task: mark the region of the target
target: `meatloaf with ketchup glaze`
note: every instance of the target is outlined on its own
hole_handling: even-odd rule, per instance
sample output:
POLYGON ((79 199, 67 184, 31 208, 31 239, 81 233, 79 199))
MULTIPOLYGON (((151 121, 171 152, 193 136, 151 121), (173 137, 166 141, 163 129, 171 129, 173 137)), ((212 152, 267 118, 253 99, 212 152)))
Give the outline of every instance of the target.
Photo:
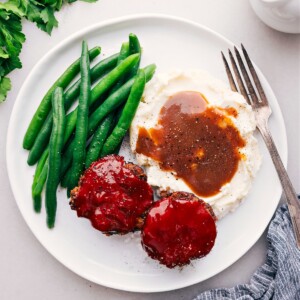
POLYGON ((147 178, 142 168, 132 163, 126 163, 123 157, 116 155, 110 155, 100 159, 92 164, 84 173, 80 179, 79 186, 75 188, 71 191, 70 207, 77 212, 78 217, 89 218, 93 227, 108 235, 115 234, 125 234, 133 231, 141 227, 145 216, 153 202, 153 191, 149 184, 146 182, 147 178))
POLYGON ((216 218, 209 204, 198 198, 194 194, 185 192, 174 192, 173 194, 161 199, 153 204, 145 220, 142 230, 142 245, 150 257, 157 260, 168 267, 173 268, 177 266, 183 266, 190 263, 192 259, 200 258, 208 254, 214 245, 217 233, 215 222, 216 218))

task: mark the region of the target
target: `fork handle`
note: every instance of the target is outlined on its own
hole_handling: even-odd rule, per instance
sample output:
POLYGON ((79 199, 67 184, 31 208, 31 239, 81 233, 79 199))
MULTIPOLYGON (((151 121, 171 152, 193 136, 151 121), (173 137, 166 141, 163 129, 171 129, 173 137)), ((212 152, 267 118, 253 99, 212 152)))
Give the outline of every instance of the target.
POLYGON ((257 126, 261 133, 264 140, 269 151, 283 188, 285 194, 292 223, 294 230, 297 245, 300 250, 300 203, 297 197, 297 195, 294 189, 287 173, 281 159, 275 144, 266 123, 264 124, 258 124, 257 126))

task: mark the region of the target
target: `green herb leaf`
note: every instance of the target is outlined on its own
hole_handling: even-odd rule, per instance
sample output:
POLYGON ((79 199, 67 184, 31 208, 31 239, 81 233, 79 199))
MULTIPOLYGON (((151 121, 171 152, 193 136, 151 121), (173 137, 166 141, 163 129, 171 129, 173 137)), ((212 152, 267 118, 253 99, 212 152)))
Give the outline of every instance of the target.
POLYGON ((25 41, 25 37, 21 30, 22 30, 21 19, 17 15, 8 12, 0 8, 0 78, 6 75, 13 70, 17 68, 21 68, 22 66, 19 56, 21 51, 23 42, 25 41))
POLYGON ((40 28, 45 31, 46 31, 50 36, 53 28, 58 26, 58 22, 55 17, 54 14, 54 8, 50 7, 45 9, 41 12, 41 17, 44 23, 45 24, 37 24, 39 28, 40 28))
POLYGON ((5 10, 0 8, 0 102, 4 101, 7 95, 7 93, 11 88, 11 83, 10 79, 4 76, 13 70, 17 68, 21 68, 22 66, 19 56, 22 48, 22 44, 25 40, 25 35, 20 31, 22 30, 21 19, 16 15, 5 10))
POLYGON ((54 0, 42 0, 38 1, 32 0, 9 0, 1 5, 0 7, 16 14, 20 17, 24 17, 31 22, 36 23, 37 27, 44 31, 45 31, 49 34, 51 34, 53 27, 57 27, 58 23, 54 15, 55 10, 60 9, 62 2, 54 0))
MULTIPOLYGON (((32 22, 36 23, 37 27, 51 35, 53 28, 58 26, 58 22, 55 16, 55 12, 60 10, 63 4, 63 0, 9 0, 4 3, 0 3, 0 7, 10 12, 14 13, 20 17, 24 17, 28 20, 32 22)), ((72 3, 78 0, 65 0, 65 2, 72 3)), ((95 2, 98 0, 82 0, 88 2, 95 2)))
POLYGON ((13 13, 20 17, 23 17, 25 14, 23 10, 18 7, 20 5, 15 5, 17 4, 13 1, 9 1, 9 2, 2 3, 1 1, 0 5, 0 9, 6 10, 8 12, 13 13))
POLYGON ((3 50, 5 49, 0 48, 0 58, 6 59, 10 56, 3 50))
POLYGON ((11 83, 10 79, 6 77, 2 77, 2 79, 0 76, 0 103, 4 101, 6 97, 8 92, 11 88, 11 83))
MULTIPOLYGON (((58 26, 58 22, 55 16, 55 12, 60 10, 64 2, 65 3, 75 2, 77 0, 9 0, 5 2, 0 2, 0 103, 4 100, 11 87, 10 79, 5 76, 15 69, 23 67, 19 58, 23 43, 25 40, 25 36, 22 32, 22 28, 21 19, 24 18, 36 24, 37 27, 51 35, 53 28, 58 26)), ((82 0, 88 2, 95 2, 98 0, 82 0)))

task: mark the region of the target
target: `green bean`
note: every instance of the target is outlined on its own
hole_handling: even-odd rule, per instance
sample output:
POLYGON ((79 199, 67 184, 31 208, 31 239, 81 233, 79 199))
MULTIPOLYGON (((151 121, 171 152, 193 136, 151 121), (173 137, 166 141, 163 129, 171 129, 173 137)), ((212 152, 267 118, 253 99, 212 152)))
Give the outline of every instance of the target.
MULTIPOLYGON (((77 109, 75 109, 66 116, 65 121, 64 141, 64 145, 66 145, 68 141, 73 134, 74 128, 71 126, 67 126, 74 123, 76 127, 77 113, 77 109)), ((44 149, 44 153, 46 151, 49 151, 49 145, 46 145, 48 146, 44 149)))
MULTIPOLYGON (((124 103, 116 109, 114 121, 114 123, 107 137, 110 135, 117 124, 120 117, 124 108, 126 102, 124 103)), ((122 145, 123 139, 122 140, 119 144, 118 149, 117 148, 115 152, 114 150, 114 154, 118 154, 122 145)), ((101 147, 102 150, 103 146, 103 144, 101 147)), ((100 153, 98 157, 99 158, 101 153, 100 153)))
MULTIPOLYGON (((96 109, 94 113, 93 112, 89 118, 89 132, 93 131, 101 121, 106 115, 122 105, 126 100, 129 95, 132 86, 134 82, 135 78, 133 78, 129 80, 120 88, 106 99, 99 108, 96 109)), ((146 81, 148 82, 152 77, 155 71, 156 66, 152 64, 148 66, 144 69, 146 77, 146 81)))
POLYGON ((136 63, 140 58, 140 54, 135 54, 131 55, 125 59, 114 69, 95 86, 92 91, 91 100, 91 104, 95 102, 98 98, 115 85, 122 76, 126 75, 136 63))
POLYGON ((143 70, 140 70, 137 75, 132 86, 130 94, 122 112, 121 116, 116 126, 111 134, 107 139, 103 146, 101 153, 101 157, 110 154, 114 153, 120 143, 128 130, 133 119, 144 91, 146 81, 145 78, 145 74, 143 70))
MULTIPOLYGON (((52 114, 51 110, 41 129, 38 134, 30 151, 27 162, 30 165, 34 165, 39 159, 45 148, 49 142, 52 126, 52 114)), ((110 70, 115 67, 118 60, 119 54, 117 53, 105 59, 94 66, 91 70, 91 83, 98 79, 104 75, 110 70)), ((65 111, 68 111, 76 99, 79 94, 80 86, 81 79, 79 79, 64 93, 65 104, 64 102, 65 111)))
POLYGON ((81 67, 81 81, 79 102, 78 106, 77 115, 76 127, 74 141, 74 147, 72 165, 72 175, 70 179, 70 184, 69 188, 73 188, 77 185, 79 178, 84 169, 84 166, 86 154, 86 146, 88 125, 88 121, 89 107, 91 87, 90 76, 90 67, 88 53, 88 48, 87 44, 84 40, 82 44, 81 67))
POLYGON ((68 146, 66 150, 67 151, 64 151, 62 159, 61 178, 61 183, 60 181, 61 186, 66 188, 70 186, 71 170, 72 161, 73 157, 74 145, 74 140, 72 140, 72 141, 68 146))
MULTIPOLYGON (((97 160, 100 154, 103 145, 109 133, 109 132, 113 125, 114 118, 114 114, 112 113, 106 117, 96 130, 93 136, 87 151, 86 162, 86 168, 88 168, 93 161, 97 160)), ((127 42, 122 44, 117 64, 119 64, 130 55, 129 47, 129 43, 127 42)), ((114 92, 123 84, 124 80, 124 75, 115 85, 111 90, 110 95, 114 92)), ((67 175, 64 181, 66 185, 69 180, 69 176, 67 175)))
MULTIPOLYGON (((130 33, 129 38, 129 50, 130 54, 134 54, 137 53, 141 54, 141 47, 138 39, 136 35, 132 33, 130 33)), ((131 70, 127 76, 128 80, 129 79, 136 75, 137 72, 139 68, 140 63, 140 59, 131 70)), ((120 117, 124 106, 124 105, 121 105, 117 110, 115 119, 117 122, 120 117)), ((121 140, 119 147, 120 149, 122 142, 122 141, 121 140)))
MULTIPOLYGON (((91 92, 91 96, 89 106, 90 106, 100 97, 111 87, 113 86, 122 75, 127 73, 130 69, 136 62, 139 56, 140 55, 136 54, 130 56, 124 60, 121 64, 114 69, 105 77, 93 88, 91 92)), ((70 137, 70 133, 72 133, 76 127, 77 113, 77 107, 74 111, 68 114, 67 118, 65 136, 65 143, 70 137), (68 116, 71 115, 71 117, 68 116)))
POLYGON ((43 166, 45 163, 49 153, 49 151, 48 147, 43 153, 39 161, 38 162, 37 166, 35 171, 34 178, 32 186, 33 190, 34 189, 38 181, 38 179, 42 171, 43 167, 43 166))
POLYGON ((85 167, 88 168, 91 164, 91 163, 95 161, 99 158, 101 151, 103 145, 107 137, 108 136, 114 122, 114 113, 110 113, 102 122, 94 134, 90 144, 89 145, 87 153, 85 167))
POLYGON ((133 34, 129 34, 129 42, 127 42, 123 43, 120 51, 120 55, 117 64, 119 64, 130 55, 136 54, 140 54, 139 58, 135 64, 128 73, 129 74, 124 74, 124 76, 120 78, 120 79, 114 87, 110 93, 111 94, 115 91, 126 81, 136 75, 137 71, 139 67, 141 56, 141 50, 138 38, 133 34))
MULTIPOLYGON (((70 185, 69 181, 70 183, 71 171, 71 167, 69 167, 71 165, 72 161, 71 159, 69 163, 68 161, 69 166, 68 167, 66 170, 65 174, 62 176, 61 181, 60 183, 61 187, 66 188, 68 188, 69 185, 70 187, 70 185)), ((67 164, 66 165, 67 167, 67 164)))
MULTIPOLYGON (((110 135, 117 124, 119 119, 120 119, 122 112, 126 103, 126 102, 121 105, 121 106, 117 108, 115 115, 115 122, 113 127, 110 133, 108 134, 110 135)), ((114 154, 118 154, 122 145, 123 139, 122 139, 119 144, 118 149, 115 150, 117 151, 114 151, 114 154)))
MULTIPOLYGON (((124 42, 121 47, 120 54, 118 58, 117 65, 118 65, 123 61, 130 55, 129 42, 124 42)), ((125 76, 122 76, 119 80, 114 86, 109 93, 109 95, 110 95, 120 88, 124 82, 125 80, 125 76)), ((134 54, 136 53, 131 53, 134 54)))
MULTIPOLYGON (((51 100, 52 94, 56 87, 61 87, 65 89, 75 77, 78 73, 80 69, 80 59, 78 59, 68 67, 66 71, 61 75, 51 87, 46 94, 39 105, 31 121, 24 137, 23 144, 23 148, 28 150, 31 149, 38 134, 51 109, 51 100)), ((89 55, 91 60, 100 54, 101 50, 99 47, 96 47, 89 51, 89 55)))
MULTIPOLYGON (((102 104, 94 113, 90 115, 89 120, 88 133, 88 137, 92 136, 100 122, 110 113, 116 110, 121 105, 125 102, 130 92, 132 86, 134 82, 135 78, 129 80, 122 86, 105 100, 102 104)), ((72 159, 72 155, 74 148, 74 139, 68 146, 65 151, 63 155, 62 162, 63 167, 62 168, 62 177, 68 169, 71 163, 72 159)), ((145 73, 146 80, 147 82, 151 80, 154 74, 156 67, 153 63, 143 69, 145 73)), ((62 187, 68 187, 66 175, 63 181, 62 187)))
POLYGON ((35 189, 40 179, 40 176, 42 172, 44 166, 48 157, 48 150, 46 151, 44 151, 37 165, 32 186, 32 191, 33 205, 35 212, 39 213, 41 209, 41 193, 36 194, 35 191, 35 189))
POLYGON ((74 129, 75 127, 71 126, 67 126, 70 124, 75 124, 76 127, 76 125, 78 110, 76 109, 70 113, 66 116, 66 126, 64 136, 64 146, 66 145, 70 138, 73 134, 74 133, 74 129))
POLYGON ((123 138, 122 140, 115 149, 112 154, 114 154, 118 155, 120 151, 120 147, 121 149, 123 138))
MULTIPOLYGON (((141 55, 142 50, 138 39, 136 35, 132 33, 130 33, 129 36, 129 42, 130 54, 133 54, 138 53, 141 55)), ((140 63, 140 59, 139 59, 135 66, 132 68, 128 75, 128 79, 131 78, 136 75, 137 72, 139 68, 140 63)))
MULTIPOLYGON (((42 198, 41 197, 42 192, 46 181, 47 180, 48 168, 48 155, 44 164, 41 172, 37 182, 32 192, 32 196, 34 200, 34 201, 42 203, 41 202, 42 198)), ((37 205, 39 205, 38 203, 37 205)), ((39 212, 38 210, 37 212, 39 212)))
POLYGON ((131 54, 136 54, 134 53, 130 53, 129 46, 129 42, 124 42, 121 47, 120 54, 118 58, 117 65, 118 65, 131 54))
POLYGON ((45 201, 47 217, 47 224, 49 228, 53 228, 55 223, 56 210, 57 206, 57 200, 56 196, 58 184, 60 179, 61 157, 61 153, 63 145, 64 140, 65 114, 64 109, 63 92, 63 88, 57 87, 54 91, 52 96, 53 118, 53 126, 51 135, 50 140, 49 148, 48 171, 48 176, 46 184, 46 192, 45 201))
MULTIPOLYGON (((130 55, 129 44, 128 42, 124 42, 121 47, 120 54, 118 58, 117 65, 118 65, 123 61, 130 55)), ((115 91, 123 84, 125 79, 125 75, 123 75, 113 87, 110 92, 109 95, 113 93, 115 91)))
MULTIPOLYGON (((117 64, 119 56, 119 52, 103 60, 98 63, 90 70, 91 78, 91 83, 93 83, 113 69, 117 64)), ((65 110, 67 111, 71 106, 74 102, 74 101, 78 96, 80 91, 80 87, 81 79, 78 79, 65 93, 65 110)))

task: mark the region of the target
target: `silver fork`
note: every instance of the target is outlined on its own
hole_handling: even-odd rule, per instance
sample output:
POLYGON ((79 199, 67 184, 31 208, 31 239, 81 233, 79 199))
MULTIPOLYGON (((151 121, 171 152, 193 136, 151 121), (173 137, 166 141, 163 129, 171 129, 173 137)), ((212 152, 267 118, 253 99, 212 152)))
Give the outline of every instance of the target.
MULTIPOLYGON (((243 45, 241 45, 244 58, 248 66, 252 79, 252 81, 246 68, 239 50, 235 46, 234 49, 236 59, 229 49, 229 55, 231 63, 240 92, 252 107, 255 113, 257 126, 262 136, 269 151, 283 188, 288 206, 296 239, 298 249, 300 249, 300 203, 287 173, 278 152, 268 127, 268 120, 272 112, 262 86, 248 54, 243 45), (258 92, 257 94, 251 82, 253 81, 258 92), (237 60, 239 67, 237 66, 236 60, 237 60), (240 73, 239 69, 240 67, 241 73, 240 73)), ((221 52, 229 82, 232 90, 238 92, 238 89, 231 71, 223 52, 221 52)))

